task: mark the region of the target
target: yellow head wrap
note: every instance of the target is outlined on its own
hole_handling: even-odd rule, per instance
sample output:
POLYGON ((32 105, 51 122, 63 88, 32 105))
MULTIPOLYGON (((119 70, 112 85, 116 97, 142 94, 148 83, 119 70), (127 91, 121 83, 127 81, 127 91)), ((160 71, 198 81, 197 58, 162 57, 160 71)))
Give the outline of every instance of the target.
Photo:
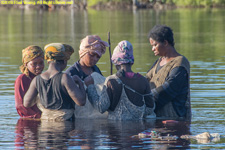
POLYGON ((59 43, 51 43, 49 44, 44 47, 45 53, 45 58, 47 61, 62 60, 69 60, 70 58, 70 57, 74 51, 74 50, 70 45, 59 43))
POLYGON ((22 61, 23 65, 20 66, 20 68, 21 72, 27 75, 28 77, 29 75, 29 71, 27 67, 26 66, 27 63, 38 57, 43 57, 44 59, 44 53, 42 49, 38 46, 30 45, 32 46, 29 46, 26 48, 22 50, 22 61))

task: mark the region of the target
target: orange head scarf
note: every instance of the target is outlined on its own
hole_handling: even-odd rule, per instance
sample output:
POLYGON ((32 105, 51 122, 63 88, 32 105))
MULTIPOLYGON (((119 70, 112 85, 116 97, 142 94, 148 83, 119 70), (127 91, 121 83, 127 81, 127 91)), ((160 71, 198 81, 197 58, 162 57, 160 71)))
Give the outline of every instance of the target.
POLYGON ((74 51, 74 50, 70 45, 59 43, 53 43, 49 44, 44 47, 45 53, 45 58, 47 61, 62 60, 69 60, 70 58, 70 57, 74 51))
POLYGON ((29 71, 27 67, 26 66, 27 63, 38 57, 43 57, 44 59, 44 53, 42 49, 38 46, 30 45, 32 46, 29 46, 26 48, 22 50, 22 63, 23 63, 20 67, 21 72, 27 75, 28 77, 29 75, 29 71))

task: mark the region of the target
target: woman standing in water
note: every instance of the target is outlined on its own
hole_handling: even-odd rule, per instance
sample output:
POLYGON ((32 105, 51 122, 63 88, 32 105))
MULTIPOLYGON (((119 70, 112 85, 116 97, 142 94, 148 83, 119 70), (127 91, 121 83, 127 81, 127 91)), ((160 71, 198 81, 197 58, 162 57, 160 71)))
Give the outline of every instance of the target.
POLYGON ((22 74, 17 77, 14 87, 15 87, 15 101, 17 112, 21 117, 30 118, 40 118, 41 116, 41 112, 38 108, 36 104, 33 106, 29 108, 24 107, 23 104, 23 98, 28 89, 33 78, 38 75, 41 74, 44 68, 44 53, 42 49, 38 46, 34 46, 32 45, 22 50, 22 60, 23 64, 20 67, 22 74))
MULTIPOLYGON (((100 37, 96 35, 88 35, 83 39, 81 40, 79 54, 80 58, 81 59, 76 62, 70 67, 65 72, 71 76, 76 75, 78 76, 83 80, 88 76, 94 72, 96 72, 102 75, 100 70, 96 65, 99 60, 105 52, 106 51, 106 47, 108 47, 108 43, 104 41, 102 41, 100 37)), ((98 111, 94 110, 88 100, 85 105, 85 106, 82 107, 75 105, 75 118, 105 118, 106 116, 106 114, 100 114, 98 111)))
POLYGON ((96 65, 99 60, 106 50, 106 47, 108 47, 108 43, 104 41, 102 41, 100 37, 96 35, 89 35, 87 36, 81 40, 79 54, 80 59, 67 69, 66 72, 68 74, 71 76, 76 75, 80 77, 83 80, 92 73, 95 72, 101 74, 101 73, 100 69, 96 65))
POLYGON ((174 46, 175 45, 173 35, 172 29, 170 27, 162 25, 157 25, 152 28, 149 34, 149 41, 152 47, 152 51, 154 52, 155 56, 160 56, 158 60, 156 61, 148 72, 146 76, 149 82, 150 82, 150 86, 156 106, 155 112, 157 117, 170 118, 182 118, 191 119, 190 92, 190 66, 189 62, 186 57, 183 56, 177 52, 174 46))
POLYGON ((111 59, 117 70, 117 73, 106 78, 103 88, 100 94, 98 95, 94 84, 93 79, 90 75, 85 81, 87 86, 88 99, 95 109, 102 113, 106 111, 108 112, 108 118, 114 120, 137 120, 147 116, 147 115, 151 115, 155 118, 154 109, 154 103, 151 99, 150 94, 150 88, 148 82, 145 77, 144 77, 138 73, 134 73, 131 68, 134 62, 133 52, 133 48, 130 42, 126 41, 121 41, 115 48, 111 59))
POLYGON ((86 99, 86 94, 83 85, 82 81, 76 76, 71 77, 67 74, 62 72, 67 66, 67 62, 74 51, 74 50, 70 45, 58 43, 52 43, 45 46, 45 58, 48 63, 48 69, 43 73, 37 76, 33 79, 27 92, 24 97, 23 101, 23 105, 28 108, 31 107, 37 103, 35 99, 38 94, 40 98, 40 103, 39 107, 42 111, 41 119, 60 121, 68 120, 72 119, 74 112, 74 104, 81 106, 85 105, 86 99))

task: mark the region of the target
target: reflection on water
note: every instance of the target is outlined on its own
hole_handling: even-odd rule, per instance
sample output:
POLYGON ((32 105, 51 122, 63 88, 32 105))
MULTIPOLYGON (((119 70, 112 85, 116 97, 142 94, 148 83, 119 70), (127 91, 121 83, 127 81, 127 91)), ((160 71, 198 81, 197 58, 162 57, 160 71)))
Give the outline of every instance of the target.
POLYGON ((179 136, 185 134, 190 134, 189 127, 191 126, 185 122, 180 122, 176 124, 163 125, 161 121, 150 120, 140 121, 127 121, 123 122, 119 121, 115 122, 115 121, 96 119, 98 120, 88 119, 90 120, 83 119, 75 120, 75 122, 65 121, 67 122, 53 122, 33 120, 23 119, 19 119, 16 125, 15 148, 18 149, 80 149, 120 149, 143 148, 147 149, 156 148, 165 148, 163 149, 183 146, 181 147, 189 148, 190 141, 186 140, 168 141, 155 141, 148 138, 139 138, 135 135, 141 132, 146 131, 155 131, 160 132, 162 136, 169 134, 179 136))
POLYGON ((16 132, 15 143, 16 149, 25 149, 23 148, 36 149, 36 148, 43 149, 47 148, 50 149, 66 149, 68 146, 68 142, 69 136, 68 132, 74 129, 74 125, 73 122, 65 121, 67 122, 50 122, 46 121, 32 120, 24 119, 20 118, 17 123, 16 125, 16 129, 15 134, 16 132))
MULTIPOLYGON (((1 103, 0 118, 0 149, 106 149, 161 149, 174 148, 178 149, 182 148, 189 149, 225 149, 225 132, 224 120, 225 116, 224 110, 225 106, 224 98, 225 84, 225 76, 224 72, 225 68, 224 56, 225 42, 225 26, 224 9, 180 9, 163 11, 153 10, 121 11, 97 11, 93 10, 83 11, 68 11, 64 10, 56 11, 22 10, 9 10, 0 8, 0 99, 1 103), (52 42, 60 42, 67 43, 73 46, 75 51, 68 63, 69 66, 79 59, 78 53, 80 40, 88 34, 98 34, 103 40, 107 41, 107 34, 109 30, 111 34, 112 51, 118 42, 125 39, 129 41, 133 44, 134 50, 135 63, 132 71, 139 72, 144 75, 157 58, 152 52, 147 37, 148 32, 156 23, 166 24, 172 27, 174 31, 176 49, 190 60, 191 66, 191 83, 192 121, 190 125, 184 122, 173 125, 166 125, 162 124, 162 120, 133 122, 117 122, 105 120, 77 120, 74 122, 68 122, 58 123, 20 119, 16 111, 14 101, 14 82, 16 78, 20 73, 19 68, 21 64, 21 50, 29 45, 34 44, 42 47, 46 44, 52 42), (189 134, 196 135, 205 132, 214 133, 218 133, 223 137, 218 141, 211 141, 206 144, 202 144, 194 140, 190 140, 163 143, 145 138, 138 138, 134 136, 141 132, 145 131, 149 132, 153 130, 158 131, 165 135, 168 134, 179 136, 183 134, 189 134)), ((109 65, 109 55, 107 51, 98 64, 100 68, 105 76, 109 75, 110 70, 109 65)))
POLYGON ((29 120, 19 119, 16 125, 16 129, 15 134, 16 132, 15 139, 15 143, 16 149, 33 148, 37 147, 38 143, 38 126, 40 125, 40 121, 29 120))

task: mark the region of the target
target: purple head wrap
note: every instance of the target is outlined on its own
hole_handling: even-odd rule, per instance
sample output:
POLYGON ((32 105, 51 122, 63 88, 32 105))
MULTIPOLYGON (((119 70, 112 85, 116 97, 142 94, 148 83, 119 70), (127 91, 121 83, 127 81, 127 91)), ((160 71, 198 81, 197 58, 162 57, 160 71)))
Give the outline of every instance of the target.
POLYGON ((128 41, 124 40, 125 41, 121 41, 115 48, 113 52, 112 58, 111 59, 114 65, 119 65, 123 64, 132 63, 133 65, 134 61, 133 50, 132 44, 128 41))

